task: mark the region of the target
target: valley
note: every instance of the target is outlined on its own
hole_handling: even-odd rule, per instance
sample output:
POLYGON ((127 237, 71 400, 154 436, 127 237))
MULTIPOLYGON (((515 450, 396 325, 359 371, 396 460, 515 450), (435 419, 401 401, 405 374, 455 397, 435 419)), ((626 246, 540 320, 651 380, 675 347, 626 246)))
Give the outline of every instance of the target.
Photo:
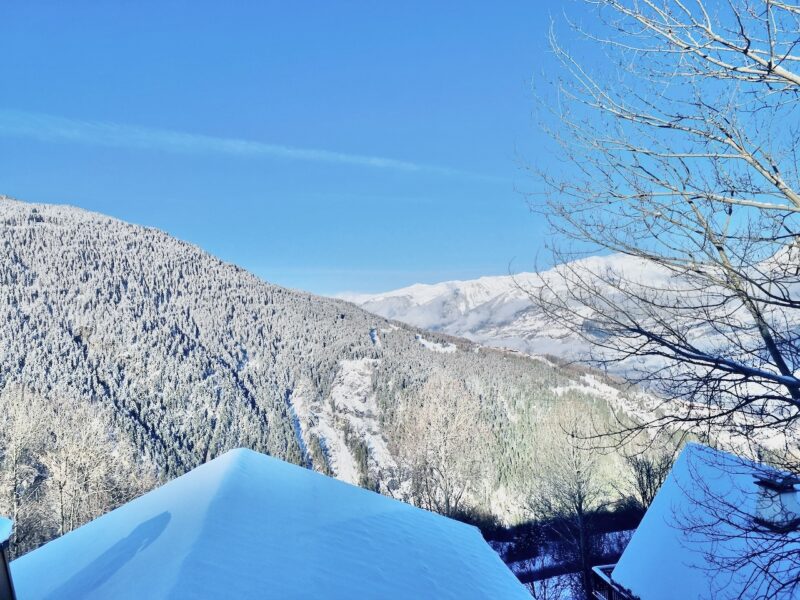
MULTIPOLYGON (((526 520, 536 453, 542 445, 564 443, 545 439, 539 426, 555 406, 572 403, 601 421, 641 401, 636 394, 585 370, 489 347, 461 338, 422 330, 374 315, 343 300, 325 298, 273 285, 166 234, 74 208, 27 204, 6 198, 0 199, 0 226, 6 258, 0 265, 2 304, 0 390, 25 388, 45 402, 60 398, 107 407, 112 429, 127 438, 161 477, 172 478, 228 450, 241 445, 419 504, 419 456, 409 457, 402 439, 428 402, 458 412, 462 396, 468 398, 480 427, 480 441, 455 449, 482 466, 456 479, 463 488, 463 509, 511 524, 526 520), (433 378, 458 393, 440 393, 425 384, 433 378)), ((603 469, 613 473, 616 459, 608 458, 603 469)))

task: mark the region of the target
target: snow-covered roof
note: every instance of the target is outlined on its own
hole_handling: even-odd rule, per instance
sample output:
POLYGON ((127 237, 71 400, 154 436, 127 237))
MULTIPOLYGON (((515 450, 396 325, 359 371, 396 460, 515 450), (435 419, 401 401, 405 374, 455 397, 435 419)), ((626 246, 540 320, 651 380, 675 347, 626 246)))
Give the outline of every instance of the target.
MULTIPOLYGON (((775 591, 765 572, 785 578, 793 570, 799 570, 800 534, 795 530, 780 533, 753 518, 777 516, 774 504, 764 505, 765 498, 772 498, 764 488, 756 483, 757 478, 779 478, 787 474, 747 460, 697 444, 689 444, 682 452, 612 573, 612 579, 643 600, 690 600, 712 598, 795 598, 798 590, 775 591)), ((800 516, 797 491, 781 496, 784 507, 783 515, 790 518, 800 516)))
POLYGON ((11 538, 12 532, 13 523, 9 518, 0 517, 0 547, 11 538))
POLYGON ((18 559, 10 565, 18 596, 23 600, 53 599, 262 598, 528 598, 527 592, 487 544, 476 528, 248 450, 240 449, 229 452, 18 559))

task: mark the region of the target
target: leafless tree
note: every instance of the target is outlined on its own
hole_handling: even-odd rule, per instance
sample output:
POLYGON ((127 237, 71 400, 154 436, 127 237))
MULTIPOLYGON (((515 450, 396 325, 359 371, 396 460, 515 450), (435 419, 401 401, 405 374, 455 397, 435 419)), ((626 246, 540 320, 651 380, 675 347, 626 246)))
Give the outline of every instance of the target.
POLYGON ((562 576, 560 577, 553 577, 536 581, 529 584, 529 589, 534 600, 561 600, 567 596, 571 589, 570 580, 568 576, 562 576))
MULTIPOLYGON (((624 442, 646 428, 689 431, 714 444, 758 454, 766 439, 782 448, 771 453, 771 461, 796 470, 800 460, 798 428, 800 412, 800 175, 797 152, 800 91, 800 6, 768 0, 734 0, 712 3, 705 0, 586 0, 598 25, 588 32, 573 24, 583 43, 595 50, 591 61, 580 60, 552 34, 552 47, 559 61, 552 116, 542 118, 553 134, 566 168, 540 173, 544 194, 532 197, 535 208, 546 213, 561 243, 552 248, 558 271, 531 294, 544 312, 568 332, 591 343, 591 360, 601 367, 615 368, 652 390, 660 400, 646 420, 620 422, 616 431, 624 442), (584 258, 599 250, 622 255, 605 261, 584 258)), ((786 581, 799 575, 772 571, 776 565, 761 561, 762 576, 786 581)))
POLYGON ((580 589, 575 592, 588 598, 591 593, 591 573, 593 549, 593 527, 594 515, 609 497, 600 468, 600 457, 583 442, 595 429, 587 419, 585 407, 574 403, 566 403, 557 406, 548 413, 537 432, 537 437, 542 441, 536 452, 537 468, 532 477, 533 488, 530 499, 530 507, 536 519, 555 534, 574 555, 580 564, 580 589))
POLYGON ((677 442, 668 436, 660 435, 653 439, 648 439, 643 442, 629 443, 622 451, 624 461, 626 468, 624 479, 625 492, 631 494, 641 508, 646 511, 669 474, 675 459, 676 454, 677 442))
POLYGON ((482 415, 479 401, 463 383, 438 371, 428 379, 416 400, 405 404, 393 432, 394 446, 402 471, 401 480, 409 481, 411 500, 423 507, 448 516, 455 516, 465 509, 473 495, 480 493, 480 484, 487 479, 486 475, 491 466, 483 452, 489 430, 482 415))
POLYGON ((55 405, 37 425, 49 436, 40 460, 46 471, 44 493, 51 510, 58 535, 62 535, 124 503, 155 486, 155 478, 138 464, 131 445, 114 439, 107 422, 87 405, 73 402, 62 402, 55 405))
MULTIPOLYGON (((795 46, 800 40, 800 13, 790 4, 738 0, 710 9, 703 0, 590 1, 609 30, 608 38, 586 33, 588 41, 603 46, 615 69, 610 77, 588 72, 553 36, 553 47, 565 75, 559 82, 557 125, 552 130, 565 159, 575 167, 566 175, 541 173, 547 192, 537 207, 546 211, 557 234, 592 249, 618 252, 629 258, 610 263, 590 260, 569 262, 582 254, 563 245, 554 249, 556 261, 563 263, 556 276, 543 279, 541 289, 533 291, 536 301, 552 318, 593 344, 593 360, 605 366, 619 363, 666 399, 652 425, 696 426, 752 440, 760 430, 783 431, 793 441, 800 402, 798 323, 800 303, 800 191, 796 150, 799 84, 795 46)), ((794 442, 785 449, 796 459, 794 442)))
POLYGON ((41 482, 44 476, 44 467, 37 459, 44 447, 44 440, 38 425, 41 415, 31 394, 22 387, 16 387, 0 395, 0 431, 2 435, 0 446, 0 511, 14 521, 15 525, 10 543, 11 554, 15 555, 35 547, 43 541, 39 524, 43 517, 41 509, 41 482))
POLYGON ((69 400, 43 398, 21 387, 10 387, 0 391, 0 512, 12 518, 15 524, 11 550, 12 556, 18 556, 103 514, 155 486, 155 474, 136 454, 132 444, 127 440, 114 438, 106 413, 96 406, 69 400))

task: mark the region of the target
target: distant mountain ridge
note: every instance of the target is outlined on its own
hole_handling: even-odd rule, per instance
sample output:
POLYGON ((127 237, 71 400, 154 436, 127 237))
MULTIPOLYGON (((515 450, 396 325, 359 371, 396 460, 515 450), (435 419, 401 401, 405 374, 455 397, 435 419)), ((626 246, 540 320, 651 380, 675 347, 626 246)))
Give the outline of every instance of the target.
MULTIPOLYGON (((529 293, 539 287, 543 277, 557 287, 562 284, 555 277, 555 269, 540 273, 523 273, 501 276, 487 276, 472 280, 442 282, 437 284, 418 284, 392 291, 374 294, 342 294, 336 297, 348 300, 375 314, 428 330, 465 338, 484 345, 509 349, 532 354, 550 354, 569 359, 581 359, 588 348, 585 341, 552 324, 533 303, 529 293)), ((644 277, 661 277, 665 276, 644 261, 621 255, 588 257, 580 262, 593 270, 614 269, 644 277)))

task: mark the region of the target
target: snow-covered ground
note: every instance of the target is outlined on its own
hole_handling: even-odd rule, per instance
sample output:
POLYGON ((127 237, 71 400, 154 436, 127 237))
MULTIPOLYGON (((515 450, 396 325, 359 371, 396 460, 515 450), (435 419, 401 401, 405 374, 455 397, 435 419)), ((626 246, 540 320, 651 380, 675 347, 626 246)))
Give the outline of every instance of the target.
POLYGON ((326 453, 331 469, 338 479, 355 484, 360 482, 362 474, 347 438, 348 434, 365 442, 369 450, 368 467, 372 472, 395 465, 381 431, 378 419, 378 409, 372 386, 373 372, 380 362, 378 359, 363 358, 355 360, 345 360, 340 363, 340 369, 333 383, 328 400, 309 398, 309 390, 301 387, 291 395, 290 400, 304 444, 308 448, 312 434, 319 439, 326 453))
MULTIPOLYGON (((559 557, 559 545, 555 542, 544 542, 533 550, 537 553, 535 557, 513 561, 507 561, 508 553, 513 553, 515 542, 511 541, 490 541, 490 545, 505 560, 512 571, 524 581, 530 581, 531 577, 536 577, 535 582, 525 584, 534 590, 534 598, 544 598, 548 600, 573 600, 577 574, 571 573, 549 576, 564 569, 563 558, 559 557), (545 576, 542 580, 537 578, 545 576)), ((634 532, 633 530, 622 530, 600 534, 598 541, 598 551, 605 555, 621 554, 629 542, 634 532)))
POLYGON ((428 340, 420 335, 416 335, 417 341, 424 347, 430 350, 437 352, 447 353, 451 353, 456 352, 457 348, 454 344, 450 343, 445 344, 428 340))

